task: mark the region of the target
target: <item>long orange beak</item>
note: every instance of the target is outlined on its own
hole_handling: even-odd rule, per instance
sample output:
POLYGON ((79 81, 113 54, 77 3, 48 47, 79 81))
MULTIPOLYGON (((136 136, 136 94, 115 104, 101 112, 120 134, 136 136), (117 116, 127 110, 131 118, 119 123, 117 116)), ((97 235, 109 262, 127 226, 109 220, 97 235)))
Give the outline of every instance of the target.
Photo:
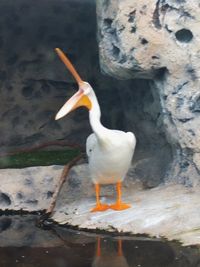
POLYGON ((80 77, 76 70, 70 61, 67 57, 62 51, 61 49, 57 48, 55 50, 60 58, 63 62, 67 68, 71 73, 77 82, 79 86, 79 88, 78 92, 73 95, 63 106, 56 115, 55 120, 57 120, 63 117, 73 110, 79 107, 83 106, 89 109, 91 109, 92 104, 91 103, 90 99, 84 94, 84 90, 80 88, 84 83, 84 82, 80 77))

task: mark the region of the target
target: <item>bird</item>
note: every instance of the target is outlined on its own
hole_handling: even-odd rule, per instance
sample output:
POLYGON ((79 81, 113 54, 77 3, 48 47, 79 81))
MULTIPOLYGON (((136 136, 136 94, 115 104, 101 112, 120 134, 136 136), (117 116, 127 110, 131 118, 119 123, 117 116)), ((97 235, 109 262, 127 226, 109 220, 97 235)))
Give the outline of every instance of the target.
POLYGON ((79 89, 61 108, 55 116, 55 120, 60 119, 72 111, 80 107, 87 107, 89 114, 89 120, 93 133, 89 135, 86 141, 86 151, 88 158, 90 175, 95 188, 96 196, 96 205, 91 210, 91 212, 98 212, 110 209, 118 211, 127 209, 132 206, 122 201, 122 183, 130 167, 135 149, 136 143, 136 136, 131 132, 126 132, 119 130, 109 129, 102 125, 101 120, 101 111, 95 92, 89 83, 82 80, 75 68, 64 52, 59 48, 55 48, 56 53, 71 73, 78 84, 79 89), (106 185, 108 184, 115 184, 117 193, 116 202, 110 205, 101 202, 100 197, 100 190, 102 185, 106 185))

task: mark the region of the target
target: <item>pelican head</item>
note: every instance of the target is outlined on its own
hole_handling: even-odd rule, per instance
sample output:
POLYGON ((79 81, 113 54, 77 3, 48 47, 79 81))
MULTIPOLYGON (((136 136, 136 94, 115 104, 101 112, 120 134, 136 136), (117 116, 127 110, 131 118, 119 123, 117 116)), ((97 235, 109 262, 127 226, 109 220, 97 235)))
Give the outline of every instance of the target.
POLYGON ((79 107, 86 107, 89 111, 92 107, 92 103, 90 99, 90 93, 91 95, 93 89, 92 88, 89 83, 86 82, 82 80, 72 64, 63 52, 58 48, 55 49, 55 50, 60 58, 66 66, 73 76, 77 82, 79 87, 79 90, 66 102, 58 112, 56 115, 55 119, 57 120, 63 117, 72 111, 78 108, 79 107))

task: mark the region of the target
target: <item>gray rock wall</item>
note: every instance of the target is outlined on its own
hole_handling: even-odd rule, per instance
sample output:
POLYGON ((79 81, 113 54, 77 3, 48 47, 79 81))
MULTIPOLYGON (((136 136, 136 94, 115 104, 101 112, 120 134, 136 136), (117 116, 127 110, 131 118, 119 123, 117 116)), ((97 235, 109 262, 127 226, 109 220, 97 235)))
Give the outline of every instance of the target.
POLYGON ((101 67, 106 73, 119 79, 143 78, 152 80, 151 84, 153 92, 159 95, 160 103, 161 107, 159 116, 161 122, 164 126, 164 131, 168 141, 172 148, 173 154, 173 162, 170 169, 166 174, 166 180, 175 180, 190 186, 194 186, 200 184, 200 131, 199 126, 200 120, 199 95, 200 55, 200 5, 198 0, 191 1, 187 0, 180 1, 160 0, 142 1, 130 0, 119 1, 111 0, 97 0, 98 28, 98 33, 101 67))
POLYGON ((57 1, 53 0, 47 1, 3 0, 0 4, 0 60, 1 64, 0 69, 0 122, 1 137, 0 144, 1 150, 11 150, 16 147, 25 146, 27 147, 35 144, 69 137, 69 139, 77 139, 77 133, 81 131, 82 135, 78 135, 78 142, 82 142, 90 131, 86 113, 74 114, 61 122, 54 121, 54 117, 57 111, 67 98, 72 95, 76 89, 76 85, 71 76, 55 54, 54 48, 59 47, 68 53, 68 55, 77 67, 83 77, 90 80, 99 76, 97 48, 95 41, 95 32, 96 28, 95 21, 95 5, 93 1, 57 1), (90 18, 90 20, 84 19, 83 15, 90 18))

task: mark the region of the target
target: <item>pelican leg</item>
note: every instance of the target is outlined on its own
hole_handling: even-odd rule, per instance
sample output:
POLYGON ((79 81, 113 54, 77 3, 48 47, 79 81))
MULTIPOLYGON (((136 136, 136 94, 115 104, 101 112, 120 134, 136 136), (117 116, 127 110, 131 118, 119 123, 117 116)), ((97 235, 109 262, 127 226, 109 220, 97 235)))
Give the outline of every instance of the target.
POLYGON ((121 182, 117 182, 116 186, 117 194, 117 199, 115 204, 111 205, 110 206, 111 209, 116 210, 123 210, 127 209, 131 207, 130 205, 122 202, 121 199, 121 182))
POLYGON ((109 209, 109 205, 105 204, 101 204, 100 199, 100 186, 99 184, 95 184, 96 198, 96 206, 90 211, 93 212, 100 211, 104 211, 108 209, 109 209))

